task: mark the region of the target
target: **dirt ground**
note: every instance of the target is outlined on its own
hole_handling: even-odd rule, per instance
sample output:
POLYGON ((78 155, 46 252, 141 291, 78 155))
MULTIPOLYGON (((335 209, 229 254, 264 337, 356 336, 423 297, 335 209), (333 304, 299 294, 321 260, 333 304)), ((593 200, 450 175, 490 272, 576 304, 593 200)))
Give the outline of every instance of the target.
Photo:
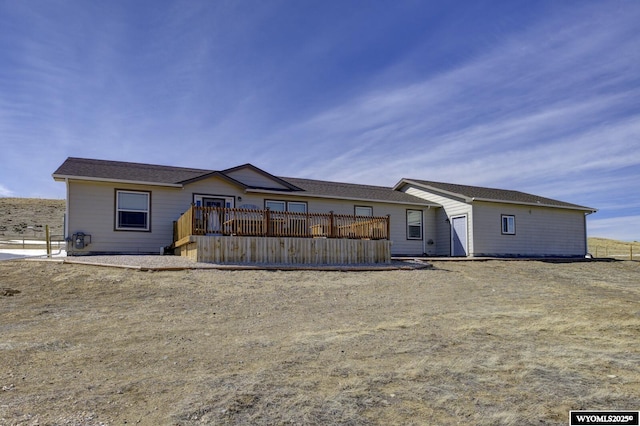
POLYGON ((363 272, 255 271, 193 271, 145 272, 113 268, 28 261, 0 261, 0 425, 64 425, 335 424, 339 425, 508 424, 568 424, 569 409, 640 410, 640 263, 630 261, 557 263, 537 261, 436 262, 431 270, 363 272))

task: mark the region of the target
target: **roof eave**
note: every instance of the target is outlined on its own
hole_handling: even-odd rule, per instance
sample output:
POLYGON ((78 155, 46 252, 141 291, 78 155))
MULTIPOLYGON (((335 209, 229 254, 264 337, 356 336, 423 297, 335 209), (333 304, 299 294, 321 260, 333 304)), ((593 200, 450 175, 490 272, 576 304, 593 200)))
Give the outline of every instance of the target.
POLYGON ((497 203, 532 206, 541 207, 556 208, 572 210, 576 210, 588 212, 597 212, 597 209, 592 208, 583 206, 573 205, 575 206, 568 205, 564 206, 560 205, 555 205, 546 203, 532 202, 527 202, 504 200, 475 197, 470 200, 475 201, 497 203))
POLYGON ((294 192, 290 193, 276 190, 269 190, 254 188, 247 188, 245 192, 284 195, 289 195, 297 197, 331 199, 355 201, 371 202, 392 204, 407 205, 413 205, 425 207, 443 207, 436 203, 426 201, 424 202, 397 201, 377 199, 352 197, 337 196, 311 193, 305 191, 303 192, 294 192))
POLYGON ((140 181, 120 179, 106 178, 93 177, 70 175, 53 174, 52 176, 55 181, 76 180, 80 181, 101 182, 118 183, 125 184, 144 185, 159 186, 168 187, 181 188, 184 186, 181 184, 169 183, 158 182, 140 181))

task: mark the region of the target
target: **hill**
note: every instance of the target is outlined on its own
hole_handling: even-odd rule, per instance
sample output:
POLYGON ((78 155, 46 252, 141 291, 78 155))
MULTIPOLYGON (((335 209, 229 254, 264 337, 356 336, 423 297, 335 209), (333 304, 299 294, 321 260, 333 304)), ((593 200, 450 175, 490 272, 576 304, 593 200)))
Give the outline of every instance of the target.
POLYGON ((640 256, 640 242, 627 242, 603 238, 591 237, 588 240, 588 245, 589 253, 596 257, 612 257, 622 259, 630 259, 632 253, 634 259, 638 259, 640 256))
POLYGON ((36 238, 43 239, 45 234, 45 226, 49 225, 51 235, 58 236, 63 235, 64 229, 65 200, 55 199, 17 198, 0 198, 0 237, 15 237, 36 238))

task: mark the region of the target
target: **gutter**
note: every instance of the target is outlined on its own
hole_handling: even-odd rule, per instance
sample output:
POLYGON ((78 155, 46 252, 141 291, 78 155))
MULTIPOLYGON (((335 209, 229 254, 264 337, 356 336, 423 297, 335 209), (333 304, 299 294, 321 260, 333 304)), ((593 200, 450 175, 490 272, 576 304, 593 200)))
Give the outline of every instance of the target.
POLYGON ((86 181, 97 182, 106 182, 115 183, 130 184, 139 185, 158 186, 180 188, 184 187, 182 184, 162 183, 158 182, 136 181, 118 179, 102 178, 91 177, 81 176, 59 175, 54 174, 53 177, 55 181, 63 181, 67 182, 70 180, 86 181))
POLYGON ((409 205, 433 207, 441 207, 440 205, 425 200, 424 203, 404 201, 398 201, 384 200, 365 198, 350 197, 326 195, 315 194, 306 192, 304 193, 297 192, 291 193, 283 191, 271 190, 257 189, 247 188, 244 193, 258 193, 271 194, 283 196, 303 197, 312 198, 335 199, 353 201, 357 201, 372 202, 392 204, 409 205))
POLYGON ((554 208, 583 211, 591 213, 597 212, 597 210, 589 207, 575 206, 562 206, 556 205, 537 202, 538 203, 502 200, 479 198, 474 197, 474 198, 469 199, 469 202, 477 201, 482 202, 501 203, 506 204, 525 205, 530 206, 545 207, 554 208))
POLYGON ((595 213, 595 211, 588 211, 590 212, 585 212, 584 217, 584 233, 585 255, 589 254, 588 246, 588 242, 587 223, 587 216, 591 214, 595 213))

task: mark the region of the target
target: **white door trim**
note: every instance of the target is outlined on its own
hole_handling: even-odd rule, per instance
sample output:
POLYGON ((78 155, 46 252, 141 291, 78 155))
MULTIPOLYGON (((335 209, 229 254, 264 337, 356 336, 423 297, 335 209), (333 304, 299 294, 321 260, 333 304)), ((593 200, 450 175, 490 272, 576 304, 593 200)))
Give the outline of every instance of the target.
POLYGON ((451 222, 451 231, 450 235, 451 241, 451 247, 450 252, 451 256, 468 256, 468 218, 466 214, 464 215, 452 216, 450 220, 451 222), (464 235, 460 235, 456 232, 455 223, 458 220, 464 220, 462 229, 464 230, 464 235), (461 249, 461 252, 456 250, 456 248, 461 249))

